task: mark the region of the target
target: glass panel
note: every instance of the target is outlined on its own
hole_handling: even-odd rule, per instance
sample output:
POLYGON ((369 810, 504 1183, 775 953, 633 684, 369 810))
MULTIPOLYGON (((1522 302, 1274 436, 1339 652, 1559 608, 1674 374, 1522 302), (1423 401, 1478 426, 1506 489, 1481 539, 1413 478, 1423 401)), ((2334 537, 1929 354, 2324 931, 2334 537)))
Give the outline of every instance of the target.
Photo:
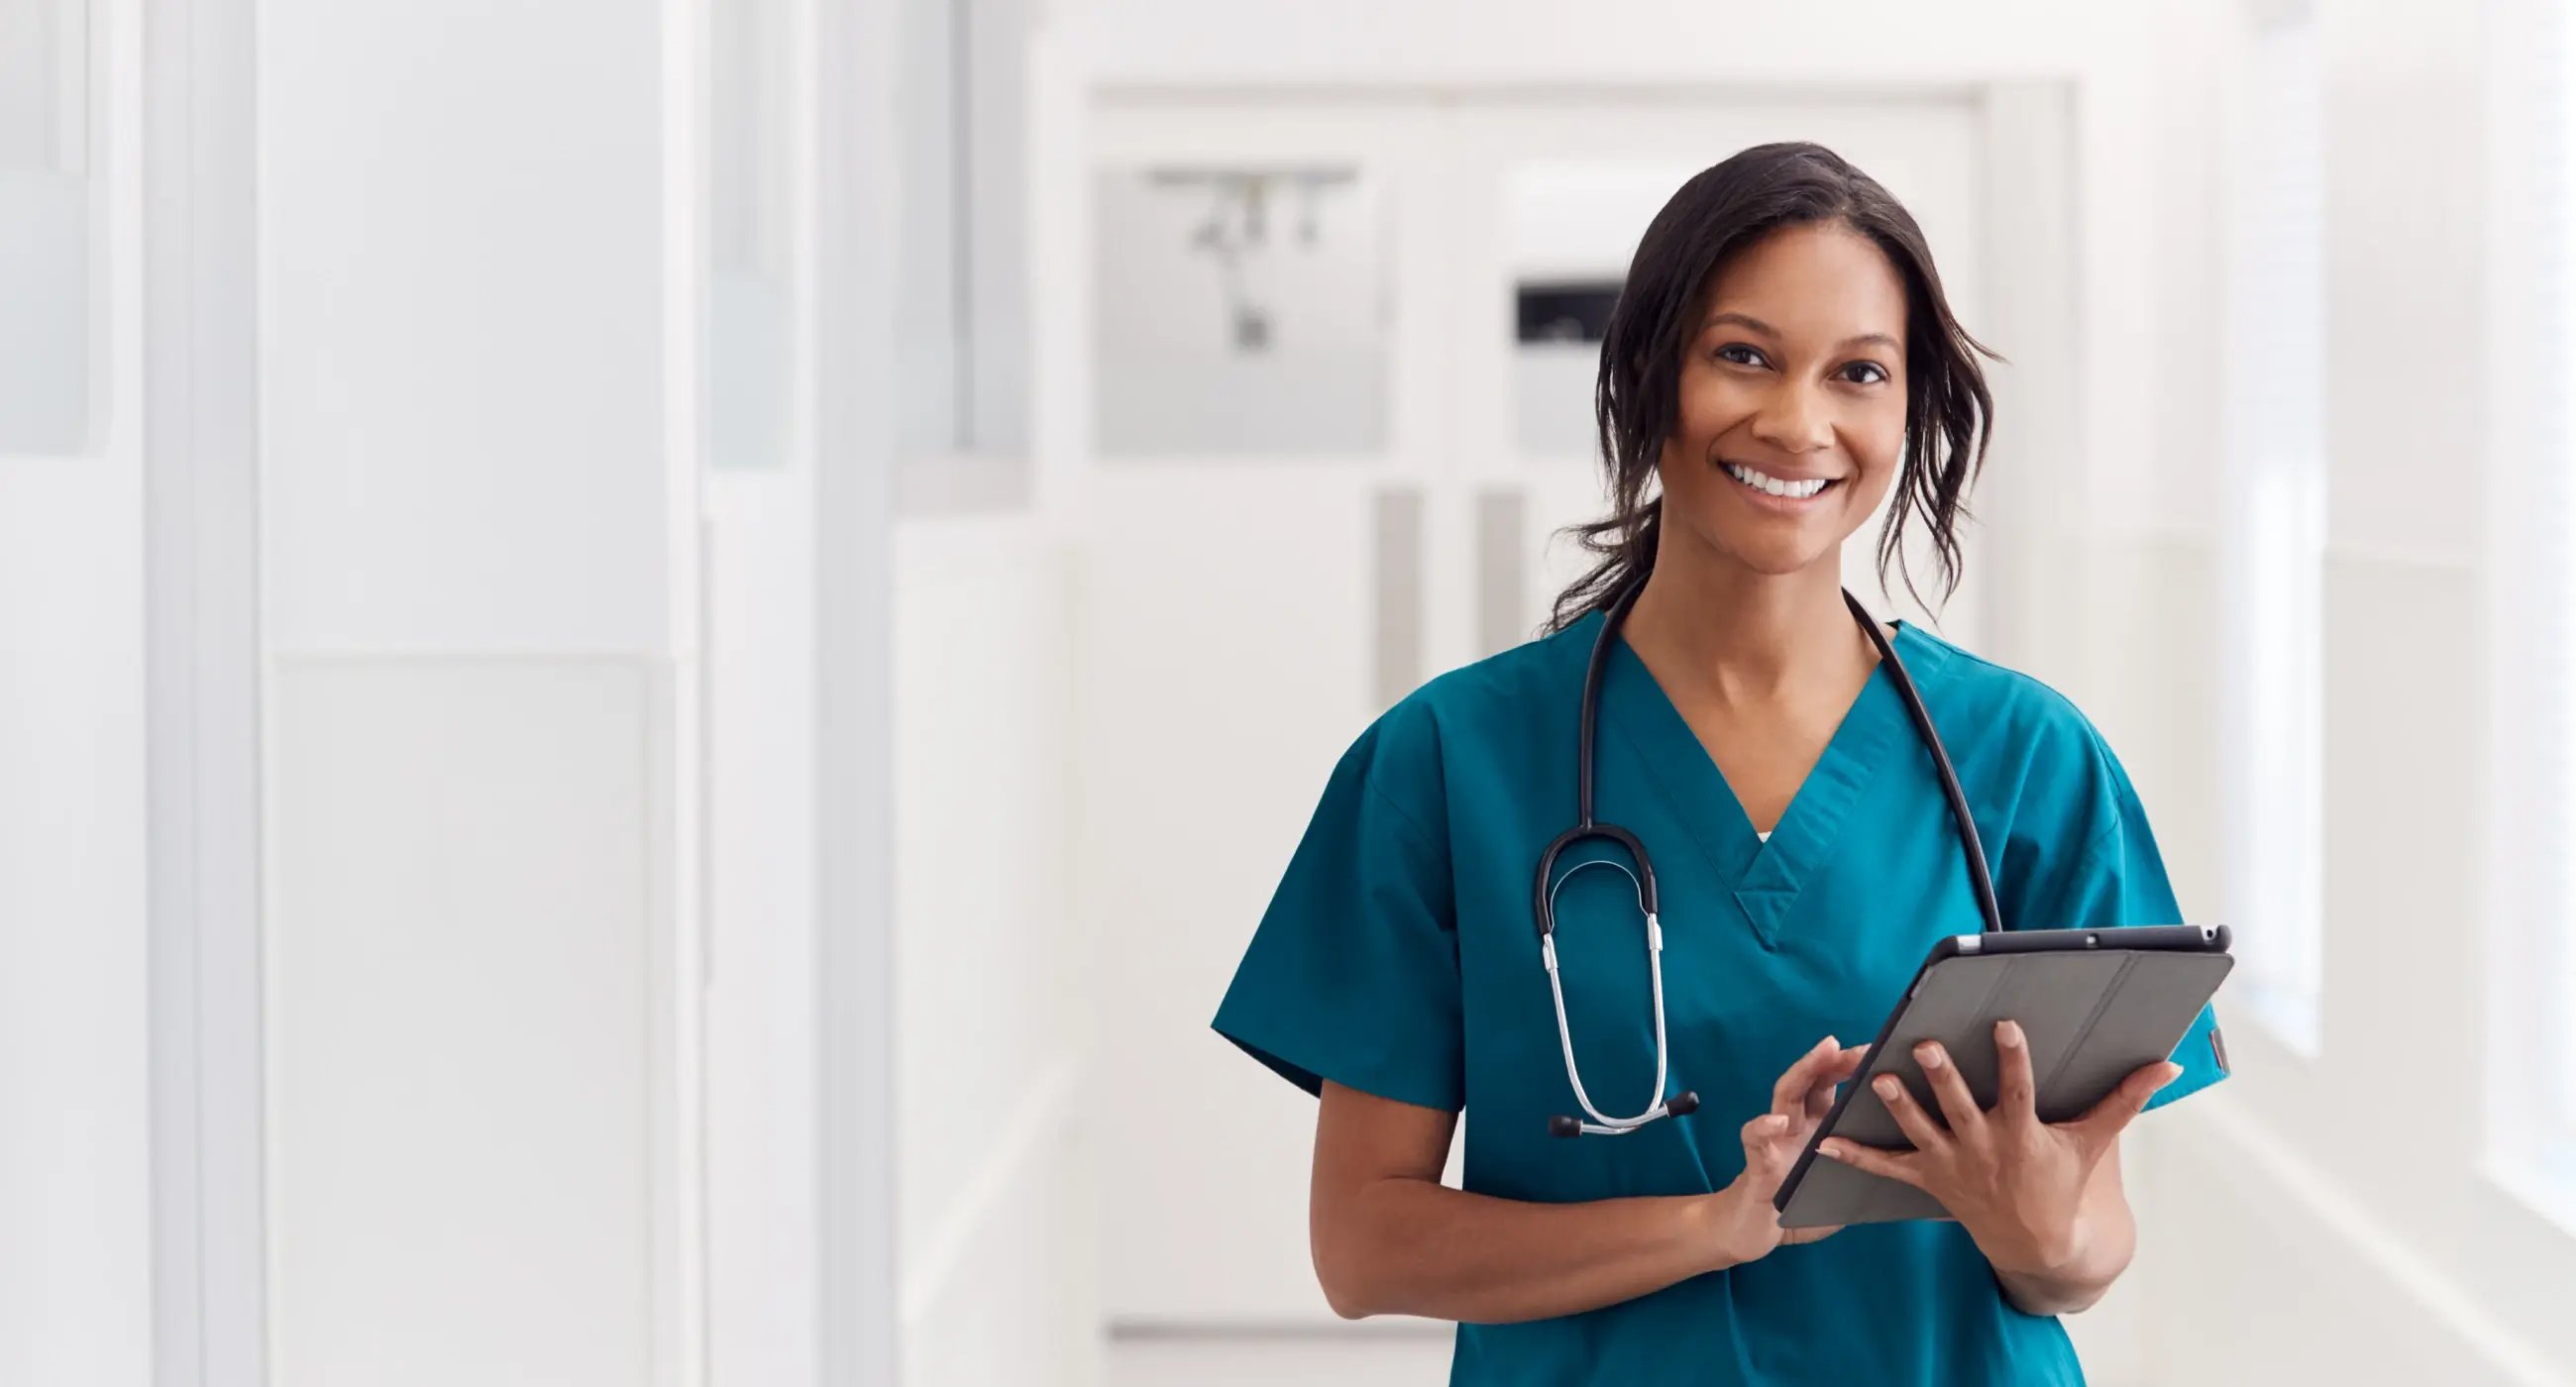
POLYGON ((2322 934, 2322 571, 2325 530, 2323 139, 2322 69, 2313 15, 2294 8, 2266 21, 2253 37, 2237 98, 2247 136, 2232 149, 2226 276, 2227 395, 2222 403, 2231 470, 2242 482, 2222 537, 2222 635, 2230 698, 2222 719, 2222 752, 2232 772, 2221 844, 2226 918, 2238 932, 2242 991, 2262 1018, 2290 1044, 2312 1052, 2318 1045, 2322 934))
POLYGON ((62 457, 84 451, 89 431, 94 328, 93 261, 97 223, 88 166, 88 7, 80 0, 0 0, 0 453, 62 457))
POLYGON ((1098 174, 1095 252, 1096 424, 1101 457, 1366 456, 1383 452, 1388 441, 1389 239, 1379 188, 1353 168, 1115 169, 1098 174))
MULTIPOLYGON (((2576 550, 2569 537, 2576 520, 2576 377, 2576 207, 2576 11, 2563 4, 2548 7, 2530 39, 2538 51, 2542 121, 2541 213, 2538 297, 2543 339, 2534 346, 2555 369, 2543 376, 2548 475, 2517 487, 2530 532, 2551 570, 2541 607, 2555 618, 2556 638, 2542 644, 2554 653, 2535 682, 2558 702, 2561 715, 2536 740, 2551 792, 2538 807, 2516 807, 2519 815, 2538 819, 2522 840, 2534 846, 2564 844, 2576 817, 2576 667, 2568 662, 2570 597, 2576 594, 2576 550)), ((2535 1153, 2565 1191, 2576 1191, 2576 1008, 2567 1003, 2576 996, 2576 862, 2564 852, 2540 846, 2535 870, 2546 875, 2551 909, 2528 926, 2535 965, 2522 980, 2522 995, 2507 1000, 2522 1021, 2514 1041, 2538 1041, 2537 1076, 2554 1100, 2535 1153)), ((2522 1078, 2508 1062, 2503 1072, 2522 1078)))
POLYGON ((0 0, 0 172, 78 175, 86 170, 87 7, 82 0, 0 0))
POLYGON ((711 13, 709 299, 707 305, 707 461, 715 468, 755 470, 785 467, 790 378, 787 141, 787 14, 782 0, 731 0, 711 13))

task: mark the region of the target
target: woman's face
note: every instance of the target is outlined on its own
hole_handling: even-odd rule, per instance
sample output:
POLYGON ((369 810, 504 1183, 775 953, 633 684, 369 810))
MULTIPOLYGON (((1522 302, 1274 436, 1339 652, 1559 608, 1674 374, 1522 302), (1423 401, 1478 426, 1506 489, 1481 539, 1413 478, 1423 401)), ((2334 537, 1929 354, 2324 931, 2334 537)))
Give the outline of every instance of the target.
POLYGON ((1717 269, 1680 369, 1676 424, 1659 460, 1666 539, 1685 538, 1762 575, 1784 575, 1839 558, 1841 544, 1871 516, 1900 469, 1906 422, 1906 297, 1898 272, 1875 245, 1839 222, 1785 227, 1738 251, 1717 269))

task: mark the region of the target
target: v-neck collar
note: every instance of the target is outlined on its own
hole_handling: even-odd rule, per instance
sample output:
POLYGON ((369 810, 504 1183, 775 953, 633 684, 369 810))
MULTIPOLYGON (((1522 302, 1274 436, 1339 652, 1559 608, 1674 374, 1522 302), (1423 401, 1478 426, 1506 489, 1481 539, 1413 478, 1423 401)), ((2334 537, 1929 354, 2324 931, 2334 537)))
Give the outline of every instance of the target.
MULTIPOLYGON (((1774 949, 1805 881, 1827 864, 1844 823, 1875 770, 1914 733, 1908 715, 1882 660, 1869 676, 1767 839, 1759 837, 1738 797, 1703 744, 1624 637, 1614 641, 1602 695, 1602 721, 1642 771, 1668 798, 1670 809, 1720 882, 1733 884, 1734 903, 1765 949, 1774 949)), ((1900 623, 1892 643, 1919 691, 1927 691, 1949 648, 1910 623, 1900 623)), ((1617 822, 1618 809, 1604 804, 1603 817, 1617 822)), ((1660 842, 1648 841, 1648 851, 1672 851, 1660 842)))

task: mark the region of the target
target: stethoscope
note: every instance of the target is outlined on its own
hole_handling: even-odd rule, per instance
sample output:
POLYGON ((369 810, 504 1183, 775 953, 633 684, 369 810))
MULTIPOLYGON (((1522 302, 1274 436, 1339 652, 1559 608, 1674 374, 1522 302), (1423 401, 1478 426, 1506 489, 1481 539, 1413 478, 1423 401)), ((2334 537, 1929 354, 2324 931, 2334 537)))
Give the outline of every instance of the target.
MULTIPOLYGON (((1595 819, 1594 772, 1599 693, 1606 664, 1623 622, 1645 585, 1642 579, 1631 585, 1609 608, 1591 651, 1583 688, 1577 774, 1580 822, 1557 837, 1540 858, 1535 881, 1534 906, 1567 1074, 1575 1095, 1591 1122, 1561 1114, 1548 1120, 1552 1136, 1625 1135, 1663 1117, 1687 1115, 1699 1106, 1698 1095, 1690 1090, 1662 1099, 1668 1077, 1668 1054, 1660 957, 1663 946, 1654 873, 1648 853, 1634 832, 1595 819), (1565 879, 1589 866, 1608 866, 1629 877, 1645 922, 1654 1015, 1656 1066, 1653 1105, 1635 1117, 1616 1118, 1603 1114, 1589 1098, 1579 1074, 1567 1018, 1555 944, 1555 895, 1565 879), (1634 863, 1634 870, 1608 857, 1579 862, 1560 879, 1552 871, 1560 854, 1574 844, 1596 837, 1619 845, 1634 863)), ((1985 930, 2000 931, 2003 926, 1982 846, 1946 750, 1913 683, 1886 634, 1859 601, 1846 590, 1842 594, 1852 616, 1875 647, 1923 746, 1929 751, 1956 826, 1985 930)))

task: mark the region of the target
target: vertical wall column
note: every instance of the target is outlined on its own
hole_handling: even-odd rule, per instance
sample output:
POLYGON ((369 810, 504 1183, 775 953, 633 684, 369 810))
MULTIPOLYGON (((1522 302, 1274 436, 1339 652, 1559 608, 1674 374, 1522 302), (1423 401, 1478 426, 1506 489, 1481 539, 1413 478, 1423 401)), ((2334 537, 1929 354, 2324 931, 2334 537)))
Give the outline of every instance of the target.
POLYGON ((390 0, 272 0, 258 15, 260 279, 270 878, 266 917, 271 1381, 281 1387, 517 1380, 604 1387, 675 1380, 683 1347, 688 1097, 683 1061, 691 828, 684 693, 694 678, 693 427, 695 302, 691 128, 671 106, 691 101, 695 35, 674 7, 591 0, 538 8, 421 6, 390 0))

